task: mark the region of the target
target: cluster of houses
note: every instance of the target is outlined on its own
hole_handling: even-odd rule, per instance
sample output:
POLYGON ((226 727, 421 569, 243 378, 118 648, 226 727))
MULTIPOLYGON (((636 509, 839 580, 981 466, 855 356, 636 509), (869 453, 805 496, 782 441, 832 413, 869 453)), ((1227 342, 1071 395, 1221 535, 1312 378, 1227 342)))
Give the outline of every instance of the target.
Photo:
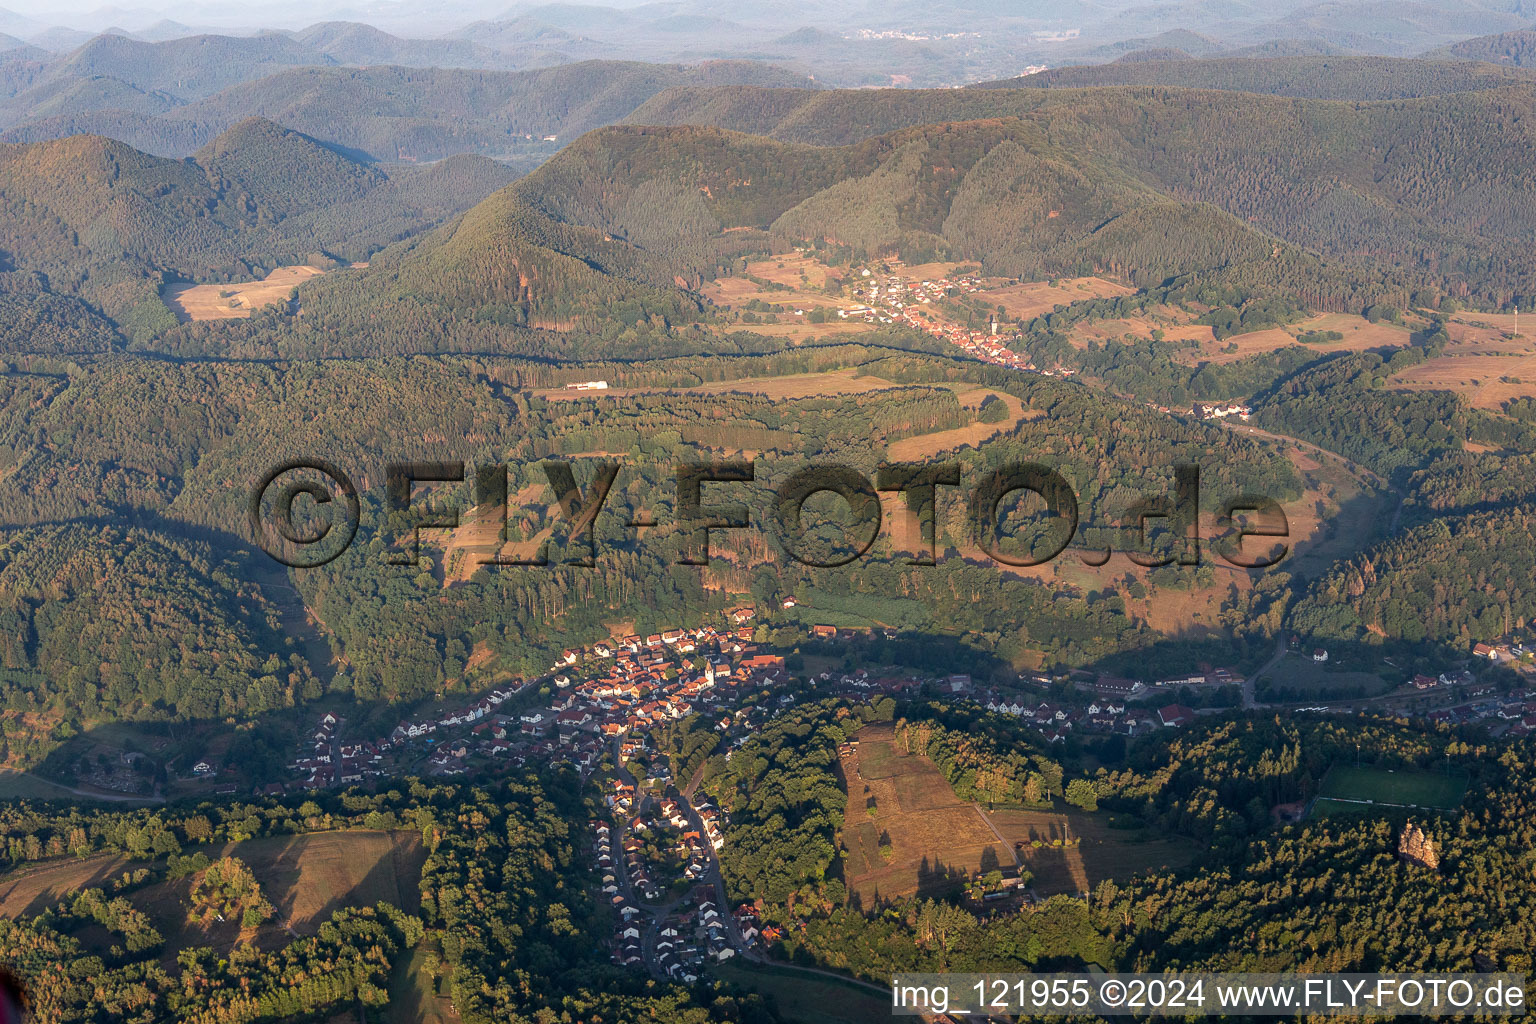
POLYGON ((342 722, 334 713, 326 712, 319 719, 315 727, 300 743, 309 742, 309 752, 302 751, 288 767, 300 776, 300 784, 308 789, 361 783, 364 779, 385 774, 384 759, 394 744, 389 740, 343 743, 337 737, 342 722))
POLYGON ((733 703, 742 690, 788 681, 782 656, 757 654, 750 626, 721 632, 706 626, 690 629, 670 629, 648 637, 628 636, 563 652, 563 669, 554 674, 555 694, 549 707, 529 709, 520 716, 519 729, 530 737, 554 736, 562 743, 577 742, 582 734, 604 737, 624 737, 690 714, 733 703), (577 667, 592 661, 605 661, 602 673, 576 671, 577 667))
POLYGON ((1218 403, 1193 403, 1192 414, 1198 419, 1205 420, 1216 420, 1232 417, 1245 421, 1249 420, 1253 412, 1249 405, 1237 402, 1222 402, 1218 403))
POLYGON ((1474 681, 1473 674, 1466 670, 1449 670, 1438 675, 1416 674, 1411 681, 1411 685, 1417 690, 1422 691, 1436 689, 1442 687, 1470 684, 1474 681))
MULTIPOLYGON (((514 765, 568 762, 585 774, 595 769, 612 739, 645 732, 658 724, 734 704, 747 690, 788 681, 782 657, 757 653, 750 625, 720 630, 708 627, 670 629, 648 636, 622 636, 579 649, 567 649, 549 678, 498 687, 460 707, 398 723, 386 739, 346 745, 336 743, 336 717, 326 715, 290 766, 310 788, 349 784, 392 773, 385 759, 404 761, 428 748, 425 771, 444 777, 464 774, 471 759, 514 765), (553 684, 549 705, 504 713, 505 702, 543 682, 553 684)), ((750 620, 753 610, 741 607, 730 614, 736 623, 750 620)))
MULTIPOLYGON (((1182 688, 1200 688, 1242 685, 1244 678, 1229 668, 1203 668, 1198 672, 1155 680, 1150 686, 1142 681, 1103 674, 1080 683, 1095 695, 1072 703, 1053 703, 1031 696, 989 690, 974 696, 975 701, 995 713, 1011 715, 1035 726, 1048 741, 1061 741, 1073 730, 1134 736, 1165 727, 1178 727, 1195 720, 1195 711, 1177 702, 1156 707, 1131 703, 1182 688)), ((969 696, 971 689, 968 676, 939 681, 941 691, 969 696)), ((1038 675, 1020 680, 1042 686, 1052 681, 1048 676, 1038 675)))
POLYGON ((1493 734, 1508 737, 1522 737, 1536 735, 1536 688, 1500 697, 1493 694, 1492 688, 1489 687, 1469 693, 1467 702, 1454 707, 1435 710, 1427 716, 1434 724, 1457 725, 1482 724, 1493 734))
POLYGON ((713 885, 699 885, 690 890, 681 903, 661 920, 656 943, 656 967, 660 973, 673 980, 689 984, 697 980, 699 970, 707 960, 722 962, 736 955, 737 951, 730 935, 731 923, 717 903, 717 894, 713 885))
POLYGON ((1478 643, 1474 645, 1472 653, 1476 657, 1485 659, 1495 664, 1502 664, 1518 662, 1532 652, 1523 642, 1516 641, 1508 643, 1478 643))
POLYGON ((1116 733, 1127 736, 1141 735, 1160 728, 1183 726, 1194 720, 1196 713, 1189 707, 1175 703, 1158 708, 1130 706, 1123 700, 1112 698, 1095 698, 1082 707, 998 695, 994 693, 976 698, 987 710, 1016 717, 1036 728, 1047 741, 1063 741, 1072 730, 1105 733, 1116 733))
POLYGON ((623 966, 636 967, 643 966, 644 958, 639 924, 644 922, 643 912, 632 902, 619 886, 610 825, 606 821, 596 820, 591 823, 594 835, 593 852, 594 862, 602 882, 602 892, 614 910, 615 938, 613 945, 613 961, 623 966))
POLYGON ((837 310, 839 318, 886 324, 900 323, 917 329, 955 345, 973 357, 982 361, 1022 371, 1068 376, 1075 372, 1069 369, 1039 371, 1030 360, 1012 350, 1000 333, 1000 325, 994 320, 983 330, 960 325, 932 315, 922 309, 952 291, 975 293, 983 288, 982 282, 974 276, 959 276, 909 282, 897 275, 888 275, 882 279, 866 269, 860 272, 871 279, 866 290, 858 293, 867 298, 867 304, 857 304, 837 310))

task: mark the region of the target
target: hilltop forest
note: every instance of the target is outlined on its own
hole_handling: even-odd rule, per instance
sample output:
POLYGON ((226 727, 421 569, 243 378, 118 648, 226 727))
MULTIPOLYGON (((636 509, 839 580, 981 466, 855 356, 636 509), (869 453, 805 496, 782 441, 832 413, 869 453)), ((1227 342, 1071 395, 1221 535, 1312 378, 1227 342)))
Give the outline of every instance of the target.
MULTIPOLYGON (((592 835, 622 777, 597 723, 553 731, 536 757, 303 790, 295 768, 341 714, 348 748, 504 688, 516 696, 473 737, 521 740, 518 714, 563 703, 578 648, 731 619, 741 645, 771 656, 777 687, 666 720, 645 755, 724 814, 719 885, 778 931, 761 946, 774 958, 883 984, 898 971, 1530 969, 1533 757, 1509 719, 1429 718, 1415 683, 1469 672, 1487 709, 1527 700, 1516 652, 1536 621, 1536 376, 1528 322, 1536 261, 1535 88, 1519 36, 1417 60, 1331 55, 1131 60, 955 89, 827 89, 764 63, 508 65, 470 39, 434 50, 333 30, 258 41, 222 69, 173 47, 101 42, 59 62, 3 60, 7 142, 0 143, 0 768, 22 798, 0 801, 0 860, 9 871, 84 872, 38 899, 5 898, 0 957, 34 982, 49 1021, 316 1021, 379 1012, 410 991, 466 1021, 788 1022, 785 1006, 724 979, 673 982, 616 967, 592 835), (953 886, 866 900, 845 872, 852 740, 884 729, 970 820, 984 804, 1086 822, 1127 845, 1166 843, 1196 853, 988 916, 953 886), (255 485, 292 460, 330 464, 356 486, 355 537, 325 564, 291 568, 267 555, 255 485), (1438 872, 1391 856, 1407 807, 1288 820, 1336 765, 1365 749, 1381 772, 1438 771, 1468 782, 1463 803, 1415 810, 1442 853, 1438 872), (878 533, 851 562, 797 556, 852 547, 854 499, 816 491, 791 529, 774 496, 813 464, 892 481, 892 466, 943 469, 933 505, 882 484, 878 533), (990 693, 1077 704, 1221 666, 1253 685, 1150 690, 1133 730, 1087 735, 983 708, 990 693), (194 800, 97 806, 79 767, 167 780, 143 750, 173 744, 214 775, 194 800), (280 881, 312 845, 349 871, 354 845, 385 852, 348 890, 280 881), (702 488, 716 522, 702 567, 678 466, 725 463, 702 488), (1065 487, 995 492, 1021 463, 1049 467, 1065 487), (561 464, 584 497, 611 483, 601 514, 577 523, 561 464), (1286 535, 1240 535, 1272 506, 1288 516, 1286 535), (580 772, 557 751, 562 732, 593 740, 580 772), (1285 556, 1271 566, 1229 557, 1273 540, 1285 556), (1476 661, 1473 644, 1498 642, 1511 664, 1476 661), (413 66, 410 54, 453 54, 454 68, 413 66)), ((349 506, 287 488, 305 529, 349 506)), ((420 769, 451 745, 415 740, 420 769)), ((717 670, 699 655, 667 677, 717 670)))

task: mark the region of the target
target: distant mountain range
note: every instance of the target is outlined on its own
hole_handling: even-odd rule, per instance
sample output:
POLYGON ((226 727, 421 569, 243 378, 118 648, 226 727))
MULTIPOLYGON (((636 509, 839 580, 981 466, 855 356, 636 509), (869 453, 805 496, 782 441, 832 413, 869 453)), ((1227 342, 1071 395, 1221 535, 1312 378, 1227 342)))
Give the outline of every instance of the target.
MULTIPOLYGON (((1174 0, 1154 5, 1125 0, 949 0, 942 2, 851 0, 657 0, 633 5, 528 3, 488 15, 486 5, 468 1, 434 9, 434 17, 405 4, 376 5, 365 12, 329 3, 261 6, 248 11, 205 4, 165 11, 105 9, 53 25, 0 10, 0 60, 28 60, 39 78, 104 75, 187 101, 283 68, 377 65, 514 71, 593 59, 693 64, 711 60, 749 60, 777 64, 829 86, 951 86, 1018 75, 1030 67, 1104 63, 1120 59, 1345 55, 1478 57, 1479 38, 1502 39, 1533 27, 1519 0, 1273 0, 1269 3, 1174 0)), ((1487 44, 1487 59, 1505 59, 1504 42, 1487 44)))
POLYGON ((501 72, 441 69, 307 67, 286 69, 189 102, 179 102, 159 88, 166 76, 145 75, 137 82, 107 76, 41 83, 12 98, 10 122, 0 141, 37 141, 85 133, 105 135, 164 156, 186 156, 243 118, 260 115, 325 140, 364 158, 385 161, 431 161, 466 151, 509 158, 548 155, 553 146, 597 126, 618 122, 653 95, 670 88, 727 84, 791 86, 805 81, 793 73, 751 62, 715 62, 693 67, 586 61, 537 71, 501 72), (20 104, 30 104, 31 119, 18 118, 20 104))
POLYGON ((1304 56, 1194 59, 1181 52, 1135 51, 1112 63, 1058 68, 1018 78, 982 83, 971 88, 1069 88, 1098 86, 1159 85, 1215 89, 1323 99, 1368 100, 1408 98, 1536 82, 1536 71, 1445 57, 1436 60, 1366 56, 1304 56), (1139 55, 1157 55, 1134 60, 1139 55))

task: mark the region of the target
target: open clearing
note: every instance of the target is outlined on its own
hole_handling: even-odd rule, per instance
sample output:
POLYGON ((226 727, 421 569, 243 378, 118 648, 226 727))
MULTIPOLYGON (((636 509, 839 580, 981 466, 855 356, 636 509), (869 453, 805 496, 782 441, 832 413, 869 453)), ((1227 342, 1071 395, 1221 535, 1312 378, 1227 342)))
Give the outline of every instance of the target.
POLYGON ((1014 847, 1021 842, 1023 867, 1034 874, 1036 893, 1081 892, 1106 877, 1123 878, 1140 872, 1191 863, 1200 851, 1190 840, 1108 828, 1106 815, 1023 809, 983 810, 979 805, 958 799, 942 773, 926 758, 901 753, 891 726, 881 725, 861 730, 857 752, 840 759, 849 796, 842 836, 845 882, 870 907, 878 897, 941 892, 974 873, 1015 867, 1014 847), (880 836, 888 835, 893 853, 889 861, 880 855, 880 836), (1051 840, 1080 839, 1075 845, 1050 847, 1051 840))
POLYGON ((398 963, 392 975, 389 990, 389 1002, 384 1012, 384 1019, 391 1024, 456 1024, 460 1017, 452 1010, 452 999, 439 993, 434 974, 428 968, 427 951, 419 945, 398 963))
MULTIPOLYGON (((243 843, 188 847, 185 852, 203 852, 211 859, 232 855, 248 863, 276 911, 273 919, 256 931, 257 940, 280 945, 290 933, 311 934, 339 907, 386 901, 413 913, 419 905, 419 878, 425 855, 418 832, 346 831, 260 838, 243 843)), ((0 875, 0 916, 11 918, 38 913, 70 892, 106 885, 141 862, 130 862, 125 856, 104 854, 80 860, 62 858, 0 875)), ((186 917, 192 877, 156 883, 129 893, 130 902, 147 914, 166 939, 167 958, 188 945, 223 946, 235 942, 242 932, 236 921, 208 928, 188 924, 186 917)))
POLYGON ((925 758, 899 753, 891 726, 873 726, 860 731, 858 752, 841 760, 849 796, 843 832, 845 883, 870 907, 880 898, 942 891, 980 871, 1013 866, 1013 858, 972 804, 958 799, 940 771, 925 758), (888 835, 893 852, 889 862, 879 853, 881 835, 888 835), (875 807, 874 817, 866 813, 869 806, 875 807))
POLYGON ((1314 662, 1309 651, 1302 653, 1290 652, 1272 666, 1259 682, 1261 692, 1267 686, 1297 694, 1297 699, 1337 699, 1344 700, 1377 696, 1393 690, 1393 684, 1370 672, 1327 670, 1324 663, 1314 662))
POLYGON ((962 447, 977 447, 994 436, 1011 430, 1025 420, 1038 418, 1045 415, 1037 410, 1027 410, 1019 399, 1012 395, 980 387, 957 395, 962 406, 977 411, 988 396, 994 395, 1004 402, 1010 414, 1000 423, 985 423, 978 420, 962 427, 913 436, 889 443, 887 450, 892 461, 913 461, 962 447))
POLYGON ((988 302, 1002 305, 1010 317, 1025 319, 1032 318, 1078 301, 1097 298, 1134 294, 1135 289, 1096 277, 1058 279, 1054 284, 1048 281, 1023 283, 977 293, 988 302))
POLYGON ((1200 854, 1197 844, 1184 837, 1150 834, 1143 830, 1110 829, 1107 814, 1006 808, 988 812, 989 819, 1010 844, 1024 843, 1019 852, 1025 869, 1034 875, 1033 887, 1039 896, 1086 892, 1104 878, 1125 879, 1134 875, 1192 864, 1200 854), (1065 845, 1051 847, 1052 840, 1063 840, 1065 845))
POLYGON ((1362 803, 1441 809, 1450 809, 1460 804, 1468 788, 1469 780, 1464 774, 1404 769, 1395 771, 1376 767, 1335 764, 1325 777, 1319 791, 1318 807, 1326 813, 1326 809, 1358 809, 1362 803), (1330 807, 1323 809, 1325 801, 1330 807))
POLYGON ((179 285, 166 288, 163 301, 184 321, 199 321, 249 318, 256 309, 285 301, 298 284, 325 273, 321 268, 305 265, 276 268, 260 281, 194 285, 179 285))
MULTIPOLYGON (((1285 560, 1285 571, 1313 576, 1322 572, 1337 560, 1364 549, 1386 522, 1390 522, 1395 499, 1391 493, 1364 480, 1347 465, 1337 460, 1316 458, 1300 448, 1288 448, 1285 453, 1302 477, 1305 489, 1301 498, 1285 504, 1290 551, 1285 560)), ((1257 552, 1262 540, 1255 539, 1244 543, 1257 552)))

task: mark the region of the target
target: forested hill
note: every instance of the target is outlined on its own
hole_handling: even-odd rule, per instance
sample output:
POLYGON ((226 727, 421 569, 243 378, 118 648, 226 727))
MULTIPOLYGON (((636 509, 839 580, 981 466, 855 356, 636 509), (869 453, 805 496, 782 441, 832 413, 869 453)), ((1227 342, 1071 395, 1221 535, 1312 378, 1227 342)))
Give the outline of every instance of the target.
POLYGON ((1285 56, 1262 58, 1156 59, 1122 59, 1109 64, 1066 66, 1026 76, 977 84, 972 89, 1061 88, 1138 85, 1166 85, 1259 93, 1306 98, 1350 100, 1385 100, 1463 92, 1536 81, 1536 71, 1467 60, 1402 58, 1371 56, 1285 56))
MULTIPOLYGON (((699 92, 707 119, 757 126, 779 114, 775 135, 849 134, 850 145, 814 145, 697 126, 606 128, 588 134, 458 223, 387 252, 365 273, 306 286, 305 324, 283 323, 280 311, 236 331, 324 332, 359 351, 400 351, 374 335, 419 322, 419 351, 482 350, 613 357, 638 354, 519 337, 518 328, 569 327, 583 318, 691 322, 702 313, 693 291, 742 256, 791 241, 828 241, 859 252, 973 260, 1001 277, 1106 272, 1147 288, 1199 273, 1205 281, 1286 293, 1307 306, 1347 310, 1449 295, 1499 306, 1522 294, 1536 272, 1536 182, 1523 172, 1536 113, 1536 88, 1515 86, 1481 92, 1362 104, 1156 87, 1056 90, 821 92, 744 89, 699 92), (875 126, 935 117, 958 119, 869 134, 875 126)), ((53 291, 86 295, 117 318, 127 306, 111 289, 167 272, 195 279, 250 271, 259 261, 298 262, 317 249, 355 260, 467 205, 510 177, 449 164, 424 170, 440 189, 353 160, 303 135, 256 118, 242 123, 187 162, 161 160, 97 137, 0 150, 0 180, 17 269, 49 273, 53 291)))
POLYGON ((542 140, 553 134, 560 143, 590 129, 619 121, 656 93, 669 88, 746 84, 766 87, 807 85, 806 77, 758 62, 716 61, 689 67, 614 61, 590 61, 522 72, 397 67, 274 66, 266 76, 236 81, 217 93, 184 100, 104 76, 82 79, 65 77, 34 86, 0 102, 1 139, 20 143, 86 133, 106 135, 157 155, 186 156, 243 118, 260 115, 343 148, 383 161, 431 161, 468 151, 497 157, 551 149, 542 140))
MULTIPOLYGON (((434 168, 408 169, 394 176, 344 157, 303 135, 257 118, 236 126, 188 161, 155 158, 107 138, 89 135, 30 145, 0 145, 0 243, 9 271, 41 273, 33 290, 85 296, 115 318, 147 297, 167 275, 196 279, 237 277, 325 253, 355 259, 456 213, 513 179, 509 167, 473 156, 434 168)), ((28 289, 13 279, 6 290, 13 293, 28 289)))
MULTIPOLYGON (((1493 90, 1398 101, 1351 103, 1157 87, 1056 90, 843 91, 820 93, 740 88, 665 93, 636 113, 632 120, 663 124, 700 123, 826 145, 844 145, 884 134, 892 148, 911 136, 892 134, 909 125, 1017 117, 987 129, 959 123, 929 130, 934 144, 979 155, 991 149, 958 142, 990 132, 1025 151, 1013 173, 977 178, 995 193, 994 232, 1007 232, 1015 196, 1039 187, 1041 198, 1060 189, 1051 161, 1066 161, 1082 174, 1083 191, 1097 202, 1147 188, 1170 199, 1211 204, 1261 230, 1324 256, 1391 272, 1401 270, 1438 286, 1506 301, 1531 279, 1530 243, 1536 235, 1531 178, 1523 171, 1536 112, 1536 87, 1514 86, 1493 90)), ((961 193, 967 164, 942 175, 920 174, 947 216, 961 193)), ((985 250, 961 245, 959 254, 984 257, 985 250)))
POLYGON ((1523 68, 1536 65, 1536 30, 1526 29, 1472 38, 1430 52, 1425 57, 1494 62, 1523 68))

